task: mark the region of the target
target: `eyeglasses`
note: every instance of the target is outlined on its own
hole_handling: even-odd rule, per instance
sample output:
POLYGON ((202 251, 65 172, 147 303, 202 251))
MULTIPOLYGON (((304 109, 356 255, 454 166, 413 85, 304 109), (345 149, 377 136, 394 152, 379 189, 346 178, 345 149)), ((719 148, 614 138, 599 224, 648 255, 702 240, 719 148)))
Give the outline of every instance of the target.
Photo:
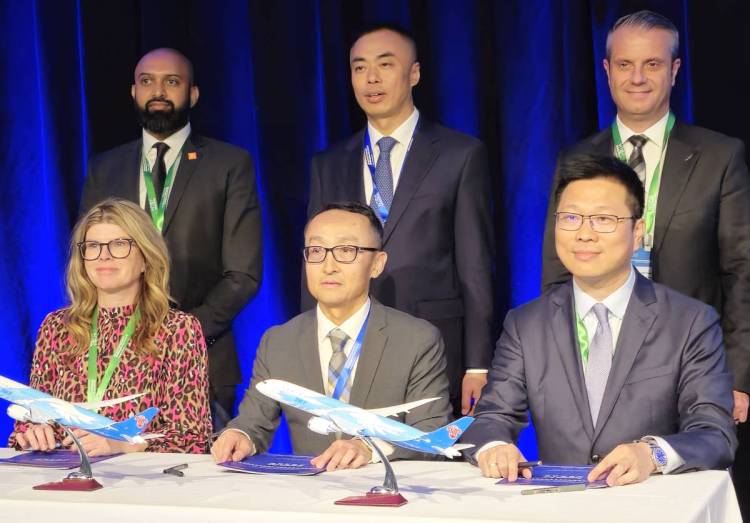
POLYGON ((135 240, 127 238, 117 238, 107 242, 102 243, 95 241, 84 241, 77 243, 78 248, 81 255, 84 260, 89 261, 97 260, 101 255, 103 247, 106 247, 111 257, 117 259, 122 259, 128 257, 130 253, 135 240))
POLYGON ((352 245, 338 245, 331 248, 319 246, 308 246, 303 248, 303 257, 307 263, 317 264, 325 262, 328 252, 331 252, 336 261, 342 263, 353 263, 356 259, 360 251, 379 252, 380 248, 363 247, 352 245))
POLYGON ((615 231, 620 221, 624 220, 637 219, 635 216, 623 217, 619 217, 615 215, 604 214, 584 215, 576 213, 564 212, 555 213, 557 226, 562 230, 569 231, 576 231, 581 228, 585 219, 588 219, 591 229, 598 233, 611 233, 615 231))

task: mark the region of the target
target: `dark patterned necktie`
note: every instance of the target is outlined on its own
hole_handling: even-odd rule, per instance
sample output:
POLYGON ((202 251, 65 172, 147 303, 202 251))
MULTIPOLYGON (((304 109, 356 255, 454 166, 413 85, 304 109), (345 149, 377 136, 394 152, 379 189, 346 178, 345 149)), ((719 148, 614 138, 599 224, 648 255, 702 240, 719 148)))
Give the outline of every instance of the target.
POLYGON ((375 171, 375 182, 385 208, 389 211, 392 203, 394 193, 393 182, 393 177, 390 156, 391 151, 398 141, 391 137, 384 137, 377 141, 380 150, 375 171))
POLYGON ((644 145, 648 142, 648 138, 643 135, 633 135, 628 140, 633 146, 633 150, 628 160, 628 164, 638 175, 642 182, 645 182, 646 167, 642 149, 644 145))
POLYGON ((167 171, 165 163, 165 156, 170 146, 163 142, 156 142, 153 146, 157 152, 156 159, 152 171, 152 177, 157 203, 160 203, 167 171))

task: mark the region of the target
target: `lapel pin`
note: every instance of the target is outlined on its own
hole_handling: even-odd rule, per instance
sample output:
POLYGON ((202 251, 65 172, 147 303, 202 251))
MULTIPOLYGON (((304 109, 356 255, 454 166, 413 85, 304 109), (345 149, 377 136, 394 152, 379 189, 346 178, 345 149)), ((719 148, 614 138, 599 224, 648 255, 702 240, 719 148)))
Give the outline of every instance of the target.
POLYGON ((198 157, 198 153, 194 151, 191 151, 187 153, 187 156, 188 160, 196 160, 198 157))

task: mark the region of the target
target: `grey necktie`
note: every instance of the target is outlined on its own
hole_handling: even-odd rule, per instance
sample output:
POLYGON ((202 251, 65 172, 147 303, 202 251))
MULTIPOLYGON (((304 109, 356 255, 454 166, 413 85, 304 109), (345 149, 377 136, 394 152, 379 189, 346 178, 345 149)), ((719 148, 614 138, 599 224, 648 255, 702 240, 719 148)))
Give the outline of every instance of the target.
POLYGON ((643 135, 633 135, 628 140, 633 146, 633 150, 628 160, 628 164, 638 175, 641 181, 645 183, 646 168, 645 159, 643 155, 643 146, 648 142, 648 138, 643 135))
POLYGON ((395 139, 387 136, 378 140, 379 154, 375 171, 375 182, 385 208, 389 211, 392 203, 394 193, 393 184, 393 178, 390 157, 391 149, 399 142, 395 139))
POLYGON ((612 334, 608 318, 608 309, 603 303, 597 303, 592 309, 597 318, 598 324, 595 334, 589 345, 589 354, 585 381, 587 390, 592 421, 595 427, 612 363, 613 345, 612 334))
MULTIPOLYGON (((334 328, 328 334, 333 352, 330 359, 328 369, 328 383, 329 395, 333 395, 334 390, 347 359, 347 355, 344 351, 345 346, 349 337, 344 331, 338 328, 334 328)), ((348 383, 342 392, 340 399, 344 401, 348 400, 348 383)))

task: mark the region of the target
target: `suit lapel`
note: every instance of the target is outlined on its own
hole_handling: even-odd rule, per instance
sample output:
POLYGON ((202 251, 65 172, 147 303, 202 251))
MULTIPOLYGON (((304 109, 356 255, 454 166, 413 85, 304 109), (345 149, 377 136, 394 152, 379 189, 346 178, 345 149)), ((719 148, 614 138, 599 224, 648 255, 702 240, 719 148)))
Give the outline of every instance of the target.
POLYGON ((683 127, 677 124, 669 138, 659 190, 656 212, 656 218, 654 228, 654 251, 658 252, 664 239, 669 224, 673 216, 678 203, 694 169, 700 155, 698 148, 684 140, 683 127))
POLYGON ((572 283, 568 282, 559 287, 551 296, 553 310, 552 315, 552 320, 548 328, 552 330, 552 335, 562 362, 567 380, 572 392, 575 404, 587 435, 591 438, 594 433, 582 369, 580 351, 577 344, 574 328, 575 317, 573 308, 572 283))
POLYGON ((305 313, 303 318, 303 322, 298 350, 298 357, 302 363, 303 373, 300 385, 325 395, 325 390, 321 371, 317 329, 317 309, 313 308, 305 313))
POLYGON ((347 147, 346 170, 343 177, 342 189, 344 193, 342 200, 357 201, 367 204, 366 200, 363 177, 364 168, 363 149, 363 143, 364 131, 361 131, 352 138, 347 147))
POLYGON ((138 173, 134 176, 131 175, 125 176, 118 175, 109 177, 108 182, 112 184, 109 190, 111 195, 129 200, 140 205, 140 179, 142 175, 142 170, 141 166, 142 158, 142 138, 130 143, 124 155, 124 164, 129 166, 128 172, 138 173))
POLYGON ((439 154, 438 143, 439 139, 432 130, 432 124, 425 122, 421 122, 421 116, 410 149, 407 154, 398 182, 387 221, 384 228, 384 244, 389 238, 410 201, 439 154))
POLYGON ((594 440, 598 437, 609 418, 630 372, 636 357, 657 317, 657 313, 650 307, 656 300, 652 283, 636 272, 636 282, 620 330, 610 373, 605 390, 594 433, 594 440))
POLYGON ((388 338, 384 331, 386 327, 385 312, 384 306, 372 299, 370 315, 364 341, 354 377, 350 397, 350 403, 361 407, 365 406, 374 380, 375 375, 380 363, 388 338))
POLYGON ((181 152, 181 157, 180 162, 169 197, 163 225, 162 233, 165 234, 179 205, 191 177, 203 160, 203 155, 201 150, 203 145, 203 140, 197 135, 191 134, 186 141, 181 152))

